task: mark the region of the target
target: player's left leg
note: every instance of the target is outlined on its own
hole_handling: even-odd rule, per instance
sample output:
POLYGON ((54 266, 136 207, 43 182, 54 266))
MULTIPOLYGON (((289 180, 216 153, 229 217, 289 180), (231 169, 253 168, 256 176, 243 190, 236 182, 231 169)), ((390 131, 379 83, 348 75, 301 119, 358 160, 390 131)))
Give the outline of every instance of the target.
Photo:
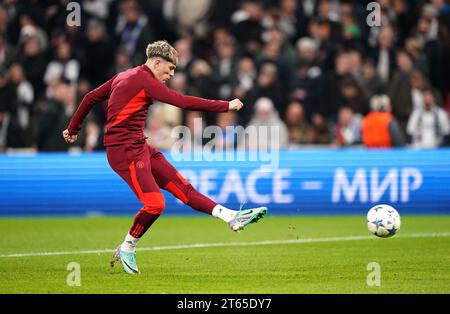
POLYGON ((151 163, 153 176, 160 188, 167 190, 184 203, 194 209, 221 219, 228 223, 229 227, 234 231, 239 231, 249 224, 254 223, 265 216, 267 212, 267 207, 262 207, 239 211, 229 209, 222 205, 218 204, 206 196, 197 191, 167 160, 161 153, 150 147, 149 151, 151 158, 151 163))
POLYGON ((136 247, 137 243, 162 213, 165 205, 164 197, 151 172, 151 160, 145 143, 135 143, 135 144, 107 147, 107 153, 108 161, 113 169, 129 186, 143 205, 134 218, 132 225, 122 244, 118 246, 114 255, 114 259, 111 264, 113 266, 115 261, 120 261, 124 270, 128 273, 133 274, 139 273, 136 261, 136 247))

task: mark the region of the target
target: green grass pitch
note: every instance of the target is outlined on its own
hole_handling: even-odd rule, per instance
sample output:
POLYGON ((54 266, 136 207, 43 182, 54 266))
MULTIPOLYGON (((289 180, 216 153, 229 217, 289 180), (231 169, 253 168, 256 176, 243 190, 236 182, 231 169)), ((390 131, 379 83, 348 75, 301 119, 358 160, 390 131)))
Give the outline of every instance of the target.
POLYGON ((363 216, 291 216, 287 217, 269 216, 238 234, 231 232, 224 222, 205 216, 178 217, 174 216, 162 216, 140 242, 137 257, 138 264, 142 273, 137 276, 130 276, 117 267, 111 269, 109 265, 113 248, 122 241, 133 217, 79 218, 0 218, 0 293, 229 293, 233 294, 270 293, 450 293, 450 216, 411 216, 403 215, 401 231, 391 239, 380 239, 368 233, 363 216), (66 269, 71 261, 80 264, 80 286, 69 286, 66 281, 74 269, 66 269), (378 263, 381 276, 374 277, 375 268, 367 267, 372 262, 378 263), (379 278, 380 285, 368 285, 368 276, 372 284, 375 278, 379 278))

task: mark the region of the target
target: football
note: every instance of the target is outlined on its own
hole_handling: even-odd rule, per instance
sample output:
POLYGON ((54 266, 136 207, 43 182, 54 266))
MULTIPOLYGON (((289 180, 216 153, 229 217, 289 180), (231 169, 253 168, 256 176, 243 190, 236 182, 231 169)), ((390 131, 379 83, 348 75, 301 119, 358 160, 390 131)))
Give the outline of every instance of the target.
POLYGON ((392 206, 381 204, 373 207, 368 211, 367 216, 367 226, 369 231, 375 235, 382 238, 386 238, 394 236, 399 230, 401 225, 401 221, 399 213, 392 206))

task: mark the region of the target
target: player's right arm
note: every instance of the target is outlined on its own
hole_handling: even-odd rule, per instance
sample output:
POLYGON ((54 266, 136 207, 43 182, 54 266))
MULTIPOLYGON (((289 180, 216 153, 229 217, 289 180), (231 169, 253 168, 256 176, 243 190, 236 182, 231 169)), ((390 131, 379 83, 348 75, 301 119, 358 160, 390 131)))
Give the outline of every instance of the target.
POLYGON ((89 112, 92 108, 94 104, 103 102, 107 100, 111 94, 111 90, 112 84, 116 76, 115 76, 95 89, 85 95, 81 103, 72 118, 67 129, 63 131, 63 136, 66 142, 71 143, 75 142, 77 138, 77 135, 81 128, 82 123, 89 112))
POLYGON ((199 97, 187 96, 177 92, 171 89, 164 84, 156 80, 150 80, 146 87, 146 92, 152 99, 173 105, 185 109, 198 111, 198 110, 214 112, 225 112, 231 110, 240 110, 243 105, 239 99, 235 99, 231 101, 216 100, 212 100, 199 97))

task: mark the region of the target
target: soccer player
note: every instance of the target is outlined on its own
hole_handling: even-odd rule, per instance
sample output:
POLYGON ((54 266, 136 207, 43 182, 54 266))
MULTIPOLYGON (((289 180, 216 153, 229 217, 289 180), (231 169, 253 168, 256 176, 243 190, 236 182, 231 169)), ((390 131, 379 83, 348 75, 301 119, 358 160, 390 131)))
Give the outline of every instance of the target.
POLYGON ((106 128, 104 139, 108 161, 111 167, 129 186, 143 205, 137 214, 122 244, 117 247, 114 255, 115 261, 120 261, 123 268, 128 274, 139 274, 136 259, 136 246, 138 241, 161 214, 165 206, 165 200, 159 188, 167 190, 180 200, 194 209, 224 220, 233 231, 238 231, 264 217, 268 209, 264 207, 235 211, 218 204, 196 190, 166 159, 161 152, 147 145, 143 132, 149 106, 155 101, 165 102, 184 109, 223 112, 231 110, 240 110, 243 105, 239 98, 231 101, 211 100, 179 94, 164 85, 173 75, 178 62, 178 53, 167 41, 157 41, 148 45, 146 49, 147 60, 144 64, 117 74, 99 87, 86 94, 63 134, 65 141, 70 144, 75 142, 83 121, 94 104, 108 100, 106 128))

